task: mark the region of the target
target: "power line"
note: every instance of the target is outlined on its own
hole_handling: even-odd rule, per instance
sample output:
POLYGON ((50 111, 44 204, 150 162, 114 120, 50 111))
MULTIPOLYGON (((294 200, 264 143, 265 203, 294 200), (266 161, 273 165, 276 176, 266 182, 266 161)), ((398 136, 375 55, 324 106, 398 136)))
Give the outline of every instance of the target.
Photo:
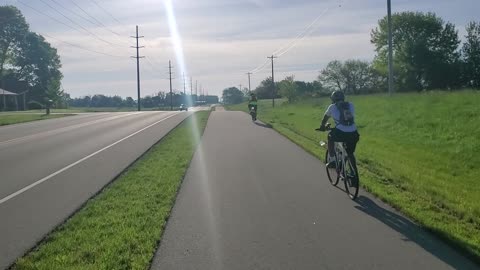
MULTIPOLYGON (((117 46, 124 47, 121 45, 115 44, 108 41, 100 37, 94 33, 90 31, 86 28, 73 20, 57 9, 44 0, 39 0, 43 3, 59 14, 66 19, 75 25, 79 27, 89 34, 90 35, 103 42, 113 46, 117 46)), ((74 28, 76 30, 80 32, 79 30, 74 28)))
POLYGON ((124 26, 126 26, 121 22, 107 10, 100 5, 96 0, 89 0, 93 3, 99 8, 112 18, 114 20, 118 23, 124 26))
POLYGON ((83 47, 69 42, 67 42, 63 40, 56 38, 47 34, 40 34, 42 35, 58 41, 62 43, 66 44, 70 46, 75 47, 82 50, 94 53, 103 55, 112 57, 123 58, 123 56, 115 55, 110 54, 97 51, 86 48, 83 47))
MULTIPOLYGON (((284 55, 298 44, 315 31, 315 28, 311 28, 330 10, 330 7, 328 7, 318 16, 298 35, 292 40, 272 53, 275 55, 279 57, 284 55)), ((262 70, 268 65, 269 61, 268 60, 263 63, 251 71, 249 72, 256 73, 262 70)), ((338 6, 340 7, 343 5, 341 4, 338 6)))
POLYGON ((80 15, 76 12, 75 12, 70 9, 69 9, 62 4, 55 0, 49 0, 55 3, 59 6, 63 8, 65 10, 73 14, 78 17, 79 17, 88 22, 92 24, 96 24, 95 23, 88 19, 80 15))
MULTIPOLYGON (((123 36, 116 32, 112 30, 104 24, 99 20, 93 16, 91 15, 86 11, 79 5, 73 0, 70 0, 74 5, 86 15, 95 21, 93 24, 103 28, 112 33, 118 37, 123 37, 123 36)), ((124 42, 123 39, 122 42, 124 42)))
POLYGON ((57 19, 56 18, 49 15, 33 7, 32 6, 25 3, 20 0, 17 0, 17 2, 35 11, 40 14, 45 16, 63 25, 74 30, 79 31, 79 30, 57 19))
POLYGON ((155 66, 150 60, 149 57, 145 57, 145 60, 146 58, 148 64, 151 68, 153 72, 158 72, 158 71, 155 66))

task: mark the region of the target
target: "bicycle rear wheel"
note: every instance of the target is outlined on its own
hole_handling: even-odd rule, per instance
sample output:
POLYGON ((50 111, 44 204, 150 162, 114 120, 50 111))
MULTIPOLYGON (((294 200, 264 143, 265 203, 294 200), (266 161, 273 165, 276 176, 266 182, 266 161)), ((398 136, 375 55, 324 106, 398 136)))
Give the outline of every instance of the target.
POLYGON ((357 198, 359 191, 359 180, 358 171, 357 169, 355 157, 348 156, 345 166, 345 180, 344 178, 345 189, 347 193, 352 200, 354 200, 357 198))
MULTIPOLYGON (((328 168, 328 166, 326 166, 326 169, 328 177, 330 182, 333 186, 337 186, 337 185, 339 181, 339 176, 337 172, 337 168, 336 167, 332 168, 328 168)), ((327 149, 325 157, 325 164, 329 163, 328 162, 328 159, 329 153, 327 149)))

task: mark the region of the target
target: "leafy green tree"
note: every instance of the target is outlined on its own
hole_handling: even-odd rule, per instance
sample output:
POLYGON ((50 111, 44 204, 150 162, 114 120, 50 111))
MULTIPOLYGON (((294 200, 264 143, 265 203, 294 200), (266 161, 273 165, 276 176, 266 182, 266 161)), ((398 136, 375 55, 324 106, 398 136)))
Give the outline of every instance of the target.
MULTIPOLYGON (((50 88, 56 88, 60 86, 60 82, 63 76, 60 71, 61 63, 56 49, 52 48, 50 44, 41 36, 33 32, 29 32, 29 27, 20 11, 16 7, 10 6, 0 6, 0 81, 4 84, 4 79, 6 74, 17 82, 10 85, 20 85, 25 81, 28 85, 30 90, 28 97, 39 102, 44 102, 52 93, 50 88)), ((8 89, 14 92, 18 90, 24 90, 26 89, 8 89)))
POLYGON ((348 60, 343 63, 337 60, 335 60, 329 63, 326 68, 321 71, 318 78, 321 83, 331 91, 340 90, 350 94, 357 94, 368 93, 378 91, 381 85, 382 78, 379 75, 368 62, 357 60, 348 60))
POLYGON ((343 65, 341 61, 335 60, 330 62, 329 62, 325 68, 321 71, 319 76, 318 78, 321 83, 326 87, 333 90, 339 90, 344 91, 346 88, 346 84, 345 79, 342 75, 342 73, 343 65))
POLYGON ((272 98, 272 79, 273 78, 269 77, 265 79, 264 79, 256 89, 254 90, 256 94, 259 99, 267 99, 272 98))
POLYGON ((224 103, 227 104, 238 104, 244 101, 244 94, 238 88, 234 87, 231 87, 223 90, 222 98, 224 103))
POLYGON ((65 91, 61 90, 61 85, 59 80, 50 80, 47 84, 47 88, 45 91, 45 101, 49 100, 53 101, 53 104, 57 104, 62 101, 62 100, 64 96, 64 92, 65 91))
POLYGON ((462 50, 464 65, 464 77, 467 82, 468 86, 473 88, 480 89, 480 22, 470 22, 466 28, 467 31, 466 40, 463 46, 462 50))
POLYGON ((279 91, 282 97, 287 98, 288 102, 292 103, 297 100, 299 96, 298 87, 298 86, 294 79, 294 75, 287 77, 278 84, 279 86, 279 91))
MULTIPOLYGON (((454 87, 458 85, 459 69, 459 58, 458 47, 460 43, 457 30, 453 24, 445 22, 433 13, 409 12, 396 13, 392 17, 392 22, 394 62, 396 84, 404 91, 454 87)), ((385 17, 379 21, 379 26, 371 31, 371 41, 374 46, 377 53, 375 67, 386 76, 387 67, 388 39, 388 29, 387 18, 385 17)))
POLYGON ((60 71, 61 65, 60 59, 55 48, 52 48, 50 44, 41 36, 35 33, 28 33, 25 38, 25 41, 21 44, 22 52, 16 59, 15 64, 18 70, 16 73, 18 81, 26 81, 32 86, 33 90, 30 96, 34 99, 39 99, 45 94, 44 90, 51 81, 58 81, 58 85, 63 77, 60 71))
POLYGON ((29 27, 19 9, 12 6, 0 6, 0 80, 2 80, 6 66, 13 66, 17 57, 21 54, 21 45, 24 41, 26 35, 27 35, 29 27))

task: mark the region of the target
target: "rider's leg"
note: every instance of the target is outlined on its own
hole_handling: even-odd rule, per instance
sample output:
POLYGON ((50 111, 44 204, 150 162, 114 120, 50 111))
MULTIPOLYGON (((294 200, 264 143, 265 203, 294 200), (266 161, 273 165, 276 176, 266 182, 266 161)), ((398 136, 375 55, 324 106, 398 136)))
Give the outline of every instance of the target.
POLYGON ((328 150, 330 157, 334 157, 335 156, 334 143, 333 138, 332 140, 329 136, 328 141, 328 150))
POLYGON ((335 158, 335 152, 334 145, 335 141, 334 138, 335 134, 335 130, 331 130, 329 133, 328 137, 328 141, 327 143, 329 156, 333 158, 334 156, 335 158))

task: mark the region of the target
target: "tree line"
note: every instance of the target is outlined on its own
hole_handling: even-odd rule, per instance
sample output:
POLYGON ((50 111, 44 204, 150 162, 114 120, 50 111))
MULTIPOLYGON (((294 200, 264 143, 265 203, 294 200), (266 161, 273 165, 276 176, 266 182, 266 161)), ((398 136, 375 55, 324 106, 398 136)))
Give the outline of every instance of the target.
MULTIPOLYGON (((142 98, 141 99, 141 108, 166 108, 170 107, 170 96, 172 100, 173 107, 178 107, 182 104, 189 106, 208 104, 215 104, 219 102, 219 98, 216 96, 207 96, 187 95, 175 93, 171 96, 170 93, 160 92, 154 95, 148 95, 142 98)), ((68 97, 67 104, 72 107, 98 107, 121 108, 133 108, 137 107, 137 101, 130 97, 123 98, 119 96, 94 95, 92 96, 88 96, 73 98, 68 97)))
MULTIPOLYGON (((394 59, 393 63, 394 73, 395 91, 400 92, 438 90, 453 90, 465 88, 480 89, 480 22, 470 22, 466 27, 466 34, 462 45, 458 31, 453 24, 445 21, 433 13, 411 12, 400 12, 392 15, 393 51, 394 59)), ((260 99, 276 97, 283 97, 292 102, 299 98, 306 97, 313 97, 327 95, 335 90, 341 90, 352 95, 387 92, 388 64, 388 31, 387 18, 385 17, 378 22, 378 26, 371 31, 371 42, 375 49, 376 55, 372 61, 350 59, 345 61, 333 60, 322 70, 313 82, 296 81, 293 75, 273 84, 271 77, 265 78, 254 91, 260 99)), ((224 90, 223 100, 227 103, 237 103, 246 98, 246 90, 233 87, 224 90)))

